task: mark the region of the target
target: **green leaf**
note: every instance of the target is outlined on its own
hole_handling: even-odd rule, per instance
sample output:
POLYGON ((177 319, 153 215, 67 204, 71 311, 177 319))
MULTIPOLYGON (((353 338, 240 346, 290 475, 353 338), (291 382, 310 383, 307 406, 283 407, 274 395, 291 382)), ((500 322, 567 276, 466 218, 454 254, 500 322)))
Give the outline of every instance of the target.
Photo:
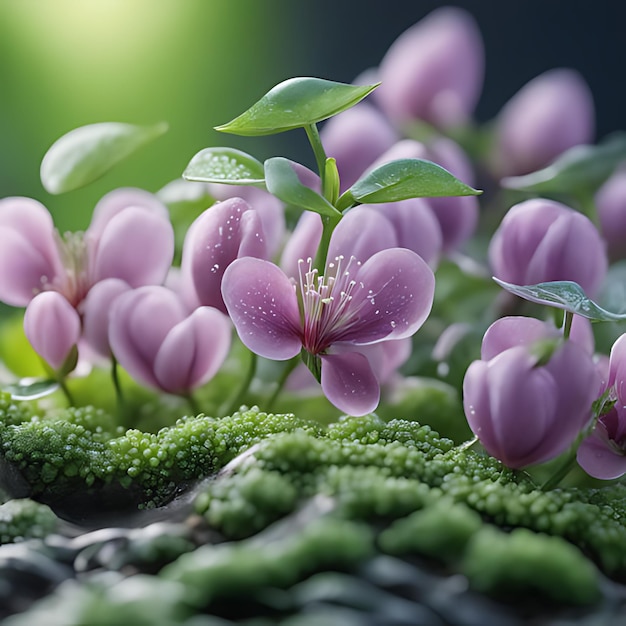
POLYGON ((116 164, 144 145, 165 133, 167 129, 167 123, 161 123, 146 127, 122 123, 109 122, 93 124, 77 128, 62 136, 52 145, 44 156, 39 174, 44 188, 52 194, 64 193, 84 186, 99 178, 116 164))
POLYGON ((4 386, 2 390, 11 394, 12 399, 17 400, 34 400, 49 395, 57 390, 60 386, 58 381, 51 379, 38 379, 26 378, 14 384, 4 386))
POLYGON ((558 308, 587 318, 593 322, 613 322, 626 320, 626 314, 611 313, 598 305, 586 296, 582 288, 577 283, 570 281, 562 281, 546 282, 533 285, 526 285, 522 286, 508 283, 494 277, 493 280, 506 290, 520 297, 533 302, 558 308))
POLYGON ((382 203, 393 202, 418 197, 433 197, 478 195, 482 192, 463 183, 442 167, 430 161, 418 159, 402 159, 386 163, 366 174, 339 198, 338 208, 349 206, 349 202, 354 200, 359 203, 382 203))
POLYGON ((617 165, 626 158, 626 133, 617 133, 608 137, 601 143, 595 146, 585 145, 576 146, 566 151, 551 164, 545 168, 523 176, 509 177, 503 179, 500 184, 506 188, 537 193, 564 193, 595 192, 600 185, 610 176, 617 165))
POLYGON ((191 181, 239 185, 264 185, 264 169, 263 164, 250 155, 237 149, 221 147, 203 149, 193 157, 182 175, 184 179, 191 181))
POLYGON ((300 182, 297 174, 292 167, 288 159, 281 157, 274 157, 265 161, 265 178, 268 191, 285 203, 324 215, 340 218, 340 214, 335 207, 328 202, 325 198, 300 182))
POLYGON ((374 90, 379 85, 352 85, 308 77, 295 77, 287 80, 277 85, 245 112, 226 124, 215 127, 216 130, 244 136, 258 136, 279 133, 317 123, 352 107, 374 90))

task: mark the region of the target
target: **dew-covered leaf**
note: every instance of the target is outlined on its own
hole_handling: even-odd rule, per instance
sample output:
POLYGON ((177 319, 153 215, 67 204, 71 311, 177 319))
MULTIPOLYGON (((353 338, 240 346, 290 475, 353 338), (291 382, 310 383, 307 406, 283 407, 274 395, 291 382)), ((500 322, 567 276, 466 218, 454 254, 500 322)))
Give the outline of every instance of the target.
POLYGON ((215 127, 216 130, 244 136, 257 136, 273 134, 307 126, 329 118, 355 105, 379 85, 352 85, 311 77, 295 77, 282 82, 274 87, 250 108, 228 123, 215 127))
POLYGON ((507 291, 524 299, 540 304, 555 307, 587 318, 593 322, 613 322, 626 320, 626 314, 619 314, 610 312, 604 309, 587 297, 580 285, 572 281, 559 281, 547 282, 531 285, 517 285, 505 282, 494 277, 494 281, 507 291))
POLYGON ((12 399, 17 400, 35 400, 51 394, 60 388, 58 381, 51 379, 36 379, 28 378, 23 379, 16 383, 4 386, 1 390, 11 394, 12 399))
POLYGON ((193 181, 236 185, 264 185, 264 169, 263 164, 249 154, 236 149, 225 147, 212 147, 201 150, 191 160, 182 175, 185 180, 193 181))
POLYGON ((522 176, 509 177, 502 179, 501 185, 506 188, 537 193, 572 193, 576 194, 581 191, 594 192, 612 173, 615 168, 621 161, 626 160, 626 133, 615 133, 598 145, 580 145, 567 150, 550 165, 538 171, 522 176))
POLYGON ((79 127, 62 136, 49 149, 44 156, 40 170, 41 181, 45 189, 52 194, 64 193, 84 186, 99 178, 116 164, 144 145, 165 133, 168 127, 166 123, 160 123, 150 126, 140 126, 124 123, 106 122, 79 127))
POLYGON ((478 195, 482 192, 471 187, 462 182, 445 169, 431 161, 418 159, 400 159, 382 165, 367 173, 340 197, 337 208, 344 209, 355 203, 383 203, 394 202, 417 197, 433 197, 478 195))
POLYGON ((268 191, 286 204, 295 206, 327 216, 341 217, 337 209, 322 196, 300 182, 299 177, 292 167, 288 159, 281 157, 274 157, 265 161, 265 180, 268 191))

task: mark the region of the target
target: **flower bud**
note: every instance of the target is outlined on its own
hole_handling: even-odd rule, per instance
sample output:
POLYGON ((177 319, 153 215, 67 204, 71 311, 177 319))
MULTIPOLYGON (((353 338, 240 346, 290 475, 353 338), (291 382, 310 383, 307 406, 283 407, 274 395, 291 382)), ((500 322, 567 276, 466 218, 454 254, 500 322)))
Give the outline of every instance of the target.
POLYGON ((74 369, 77 355, 76 349, 81 333, 81 324, 79 315, 75 309, 64 296, 57 292, 47 291, 39 294, 32 299, 26 309, 24 317, 24 329, 26 336, 36 352, 53 370, 61 375, 65 375, 74 369))
POLYGON ((499 176, 523 175, 545 167, 564 151, 574 146, 592 142, 594 134, 595 123, 593 98, 589 88, 580 74, 572 69, 554 69, 544 73, 527 83, 501 110, 496 123, 496 145, 493 162, 494 169, 499 176))
POLYGON ((445 7, 436 10, 401 34, 391 46, 380 63, 379 76, 382 83, 375 93, 376 100, 387 115, 397 123, 402 124, 420 119, 442 129, 465 124, 471 116, 482 89, 484 66, 484 53, 481 35, 473 18, 468 12, 458 8, 445 7))
POLYGON ((596 194, 595 199, 601 234, 607 243, 609 258, 615 260, 626 258, 626 169, 622 168, 615 172, 600 188, 596 194))
POLYGON ((543 333, 538 324, 530 323, 525 336, 525 324, 518 324, 509 343, 497 327, 503 323, 511 330, 511 323, 499 320, 487 331, 491 336, 487 343, 487 332, 483 345, 483 353, 492 357, 487 360, 474 361, 467 370, 463 383, 463 404, 469 425, 487 452, 509 467, 518 469, 550 460, 561 454, 571 445, 590 419, 592 404, 596 397, 599 384, 599 375, 590 353, 576 342, 555 340, 553 328, 546 324, 543 333), (503 350, 494 354, 498 342, 503 350))
POLYGON ((527 285, 550 281, 568 280, 578 283, 588 296, 592 296, 597 292, 606 274, 608 262, 604 243, 595 227, 587 217, 560 203, 544 199, 531 199, 513 206, 505 216, 492 238, 489 248, 489 260, 494 275, 504 281, 520 285, 527 285))

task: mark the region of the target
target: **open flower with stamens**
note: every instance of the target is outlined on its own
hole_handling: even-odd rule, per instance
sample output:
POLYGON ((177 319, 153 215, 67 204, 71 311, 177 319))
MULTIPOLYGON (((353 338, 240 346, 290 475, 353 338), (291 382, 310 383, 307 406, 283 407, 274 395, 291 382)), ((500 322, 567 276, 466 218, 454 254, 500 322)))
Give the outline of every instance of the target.
POLYGON ((0 200, 0 300, 13 306, 29 306, 35 295, 48 291, 57 292, 76 310, 82 322, 94 312, 101 321, 101 325, 107 325, 107 315, 102 315, 102 306, 110 306, 111 298, 100 298, 98 311, 85 304, 89 292, 96 286, 111 279, 122 281, 129 289, 149 284, 159 284, 164 280, 170 267, 174 250, 174 235, 167 208, 151 194, 139 189, 119 189, 106 194, 95 207, 91 223, 86 231, 61 234, 55 229, 51 215, 43 205, 29 198, 15 197, 0 200))
POLYGON ((291 279, 278 267, 269 261, 248 257, 235 260, 225 272, 222 284, 222 294, 229 314, 243 343, 252 351, 266 358, 277 360, 288 360, 301 353, 306 363, 319 381, 326 396, 340 410, 353 415, 364 415, 374 410, 379 402, 380 386, 371 363, 358 347, 412 336, 421 326, 430 312, 434 293, 434 277, 432 271, 419 255, 407 249, 391 248, 376 253, 363 264, 354 258, 337 257, 328 262, 322 277, 309 261, 300 260, 298 281, 291 279))

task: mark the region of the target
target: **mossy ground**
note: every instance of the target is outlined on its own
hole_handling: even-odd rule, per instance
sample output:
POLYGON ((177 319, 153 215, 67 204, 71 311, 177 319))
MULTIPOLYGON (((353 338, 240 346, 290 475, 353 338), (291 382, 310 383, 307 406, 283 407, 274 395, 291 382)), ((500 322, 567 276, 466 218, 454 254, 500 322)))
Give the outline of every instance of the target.
MULTIPOLYGON (((48 582, 39 602, 12 616, 11 602, 5 610, 6 624, 33 624, 43 614, 69 614, 63 624, 83 624, 98 615, 99 623, 147 623, 213 624, 234 622, 283 623, 307 614, 355 616, 363 623, 385 623, 385 616, 407 615, 397 623, 456 623, 446 602, 425 599, 426 587, 457 595, 457 608, 507 619, 526 614, 548 618, 565 610, 580 615, 609 614, 626 618, 626 599, 618 583, 626 577, 626 489, 620 484, 541 491, 528 474, 511 471, 479 451, 465 448, 416 421, 378 417, 342 418, 326 425, 289 414, 268 414, 252 407, 222 418, 187 416, 152 433, 120 427, 105 411, 88 408, 42 412, 27 404, 17 404, 0 395, 0 443, 3 455, 5 502, 0 508, 0 576, 10 577, 13 548, 48 582), (36 558, 47 566, 48 578, 30 562, 36 558)), ((434 390, 433 403, 441 402, 440 390, 434 390)))

